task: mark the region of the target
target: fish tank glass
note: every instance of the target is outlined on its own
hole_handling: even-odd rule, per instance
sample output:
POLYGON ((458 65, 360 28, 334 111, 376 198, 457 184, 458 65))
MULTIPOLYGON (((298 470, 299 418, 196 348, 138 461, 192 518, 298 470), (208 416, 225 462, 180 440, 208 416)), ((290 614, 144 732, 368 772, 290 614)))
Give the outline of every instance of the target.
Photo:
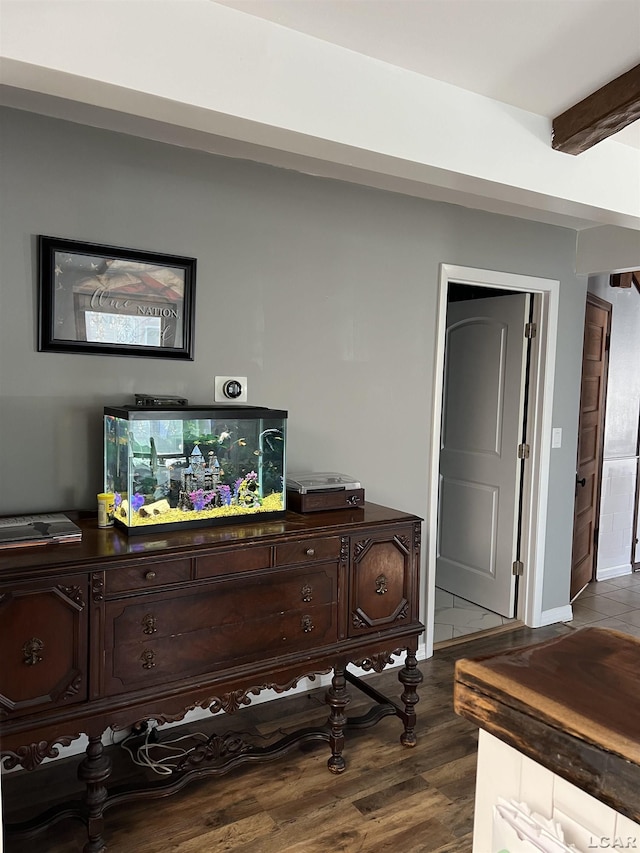
POLYGON ((104 491, 115 494, 114 521, 131 533, 242 521, 252 516, 275 517, 284 514, 286 507, 286 411, 258 407, 225 405, 208 407, 186 406, 159 408, 133 406, 104 408, 104 491))

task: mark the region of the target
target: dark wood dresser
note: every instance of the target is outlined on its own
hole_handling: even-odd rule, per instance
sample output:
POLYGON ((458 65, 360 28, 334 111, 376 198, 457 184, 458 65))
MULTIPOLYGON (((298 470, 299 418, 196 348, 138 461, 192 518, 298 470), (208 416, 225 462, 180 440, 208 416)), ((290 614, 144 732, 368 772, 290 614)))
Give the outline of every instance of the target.
POLYGON ((422 678, 415 659, 422 626, 419 621, 420 518, 370 503, 358 508, 302 515, 289 512, 284 519, 127 537, 117 529, 98 529, 94 518, 79 522, 84 535, 81 543, 6 550, 0 554, 0 740, 3 767, 32 770, 82 734, 89 736, 86 754, 79 760, 78 777, 86 788, 82 802, 50 810, 7 830, 29 835, 64 817, 78 817, 87 824, 86 853, 105 851, 103 811, 129 795, 111 779, 111 761, 101 742, 104 731, 182 720, 187 711, 197 708, 233 713, 264 689, 285 692, 306 677, 333 672, 326 696, 329 712, 325 728, 302 730, 267 749, 235 740, 233 747, 215 739, 167 780, 148 786, 147 796, 166 796, 191 778, 228 771, 230 764, 278 755, 302 740, 325 739, 329 745, 328 769, 339 774, 345 767, 343 749, 350 684, 363 689, 377 704, 363 725, 390 713, 402 720, 401 743, 413 747, 417 688, 422 678), (403 651, 407 654, 398 676, 403 688, 400 705, 386 699, 346 669, 348 664, 379 672, 403 651))

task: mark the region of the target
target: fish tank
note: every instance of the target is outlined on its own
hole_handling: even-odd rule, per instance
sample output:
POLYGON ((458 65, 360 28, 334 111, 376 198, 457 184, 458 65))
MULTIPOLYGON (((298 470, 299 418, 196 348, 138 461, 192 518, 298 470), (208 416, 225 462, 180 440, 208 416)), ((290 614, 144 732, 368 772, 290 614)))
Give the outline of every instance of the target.
POLYGON ((202 407, 188 405, 164 408, 132 406, 104 408, 104 491, 114 493, 114 522, 130 534, 243 521, 251 516, 278 517, 286 511, 286 411, 240 405, 226 405, 202 407))

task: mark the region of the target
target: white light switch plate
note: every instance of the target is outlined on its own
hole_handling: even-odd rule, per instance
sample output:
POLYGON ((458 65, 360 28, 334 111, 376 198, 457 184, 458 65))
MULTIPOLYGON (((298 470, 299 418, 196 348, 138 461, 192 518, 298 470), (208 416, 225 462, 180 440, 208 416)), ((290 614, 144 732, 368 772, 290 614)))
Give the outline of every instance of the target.
POLYGON ((562 444, 562 428, 552 428, 552 448, 560 448, 562 444))

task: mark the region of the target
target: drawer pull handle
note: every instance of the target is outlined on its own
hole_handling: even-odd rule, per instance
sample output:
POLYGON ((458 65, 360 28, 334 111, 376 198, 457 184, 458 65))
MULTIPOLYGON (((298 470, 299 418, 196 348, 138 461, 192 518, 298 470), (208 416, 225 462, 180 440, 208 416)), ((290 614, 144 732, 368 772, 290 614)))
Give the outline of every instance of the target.
POLYGON ((156 665, 154 661, 155 657, 155 652, 149 649, 145 649, 139 658, 143 661, 142 665, 144 669, 150 669, 155 667, 156 665))
POLYGON ((310 548, 306 549, 305 553, 307 556, 312 557, 315 555, 315 549, 313 548, 310 548))
POLYGON ((143 633, 149 635, 157 632, 156 623, 156 617, 151 614, 146 614, 143 618, 141 622, 143 629, 143 633))
POLYGON ((155 580, 156 576, 156 572, 154 571, 147 571, 145 574, 145 579, 149 581, 155 580))
POLYGON ((42 640, 34 637, 25 643, 23 647, 24 663, 31 666, 35 665, 43 660, 43 659, 40 655, 44 648, 44 644, 42 640))
POLYGON ((386 576, 383 573, 376 578, 376 588, 375 592, 379 595, 383 595, 387 593, 388 589, 386 576))
POLYGON ((301 593, 302 601, 306 603, 312 601, 313 595, 313 591, 311 587, 306 583, 301 589, 301 593))
POLYGON ((302 629, 304 633, 308 633, 312 631, 314 627, 311 616, 306 615, 302 617, 301 623, 302 629))

